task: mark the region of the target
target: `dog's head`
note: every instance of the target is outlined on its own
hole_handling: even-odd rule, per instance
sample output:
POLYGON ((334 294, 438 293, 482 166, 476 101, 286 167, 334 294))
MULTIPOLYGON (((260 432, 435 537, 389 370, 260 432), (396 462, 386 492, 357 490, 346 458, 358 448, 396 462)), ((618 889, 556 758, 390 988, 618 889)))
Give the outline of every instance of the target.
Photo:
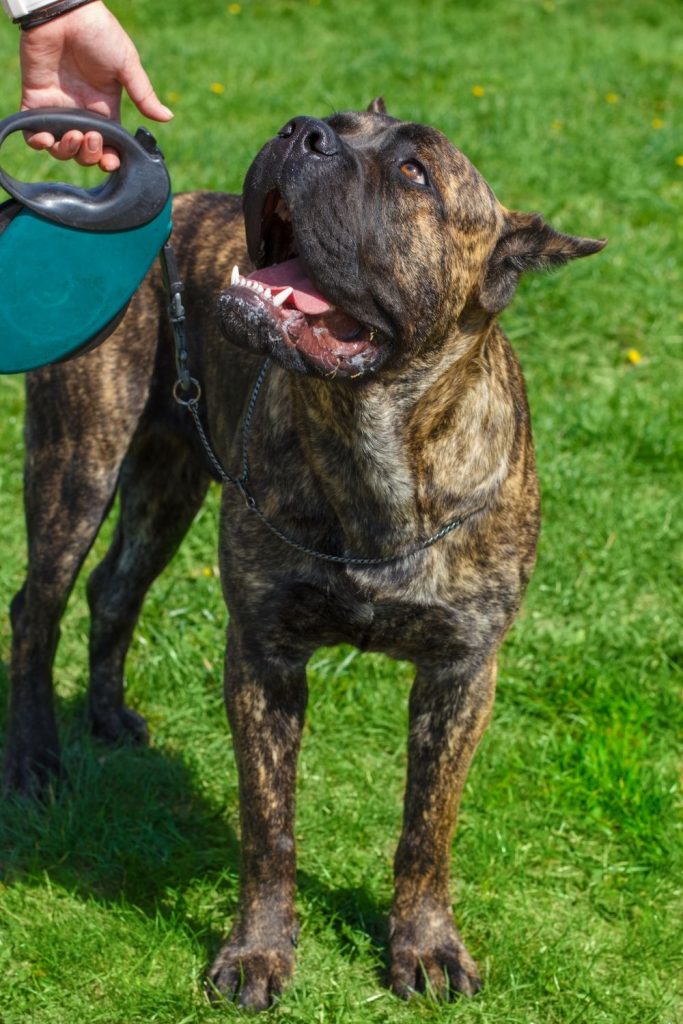
POLYGON ((340 113, 323 120, 295 117, 262 149, 248 171, 244 188, 244 211, 249 254, 257 269, 246 278, 234 272, 232 285, 220 297, 223 328, 230 339, 298 371, 328 376, 361 377, 445 344, 447 340, 476 333, 510 301, 522 271, 557 265, 599 251, 606 242, 563 235, 550 228, 539 215, 506 211, 471 162, 436 129, 388 117, 381 99, 363 113, 340 113))

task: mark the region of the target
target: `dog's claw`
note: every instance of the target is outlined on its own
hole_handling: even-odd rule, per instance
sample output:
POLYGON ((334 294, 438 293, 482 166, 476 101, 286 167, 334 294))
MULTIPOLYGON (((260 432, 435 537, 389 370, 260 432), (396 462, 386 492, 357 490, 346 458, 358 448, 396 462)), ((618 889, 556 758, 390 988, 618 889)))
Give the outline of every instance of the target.
POLYGON ((412 951, 396 958, 391 966, 390 985, 395 994, 406 1000, 417 994, 429 992, 436 998, 443 1001, 448 1001, 461 995, 473 996, 481 989, 481 979, 473 964, 466 966, 461 962, 459 950, 453 947, 422 952, 412 951))

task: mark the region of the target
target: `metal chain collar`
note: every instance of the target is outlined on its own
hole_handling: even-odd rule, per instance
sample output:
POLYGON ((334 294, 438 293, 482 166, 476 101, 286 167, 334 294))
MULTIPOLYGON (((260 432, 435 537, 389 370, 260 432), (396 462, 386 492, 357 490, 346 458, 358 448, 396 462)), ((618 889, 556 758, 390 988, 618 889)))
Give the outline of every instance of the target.
POLYGON ((393 556, 372 558, 359 556, 336 555, 320 551, 299 542, 287 534, 265 516, 248 487, 250 473, 248 446, 253 417, 259 393, 271 364, 268 358, 264 361, 249 399, 242 432, 242 471, 239 477, 233 476, 225 469, 215 452, 204 428, 199 411, 199 403, 202 393, 201 385, 190 373, 185 323, 186 317, 182 299, 183 289, 172 244, 167 242, 160 253, 163 277, 169 298, 168 312, 174 336, 176 365, 178 376, 172 391, 174 400, 190 412, 205 454, 219 479, 236 487, 244 498, 247 509, 255 514, 268 530, 285 544, 301 553, 325 562, 360 567, 377 567, 389 565, 425 551, 457 528, 482 509, 478 508, 451 520, 428 538, 393 556))

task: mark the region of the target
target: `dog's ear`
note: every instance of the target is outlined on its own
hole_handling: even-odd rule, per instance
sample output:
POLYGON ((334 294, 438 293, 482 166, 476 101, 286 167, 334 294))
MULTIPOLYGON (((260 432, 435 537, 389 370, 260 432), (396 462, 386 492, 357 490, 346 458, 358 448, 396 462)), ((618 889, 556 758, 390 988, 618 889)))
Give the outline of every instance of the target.
POLYGON ((387 108, 383 96, 376 96, 367 107, 367 112, 373 113, 387 115, 387 108))
POLYGON ((529 270, 546 270, 561 266, 570 260, 599 252, 607 243, 607 239, 593 239, 566 235, 556 231, 546 223, 540 214, 508 211, 503 229, 489 260, 480 297, 481 304, 487 312, 498 313, 506 306, 512 297, 522 273, 529 270))

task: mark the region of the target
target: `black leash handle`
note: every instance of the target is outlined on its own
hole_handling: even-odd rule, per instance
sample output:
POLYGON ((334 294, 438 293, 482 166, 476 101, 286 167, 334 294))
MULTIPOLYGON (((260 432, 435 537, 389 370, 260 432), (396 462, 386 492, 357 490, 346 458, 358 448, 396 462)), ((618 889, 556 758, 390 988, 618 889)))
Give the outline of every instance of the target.
POLYGON ((93 189, 86 189, 62 182, 44 182, 28 183, 15 179, 0 166, 0 185, 24 206, 48 220, 76 229, 96 232, 121 231, 150 223, 165 207, 171 191, 170 180, 161 151, 151 133, 146 128, 139 128, 134 137, 115 121, 91 111, 58 107, 45 107, 20 112, 0 121, 0 148, 8 136, 15 132, 48 132, 58 139, 71 129, 100 132, 106 145, 116 148, 121 157, 121 167, 109 175, 103 184, 93 189))

